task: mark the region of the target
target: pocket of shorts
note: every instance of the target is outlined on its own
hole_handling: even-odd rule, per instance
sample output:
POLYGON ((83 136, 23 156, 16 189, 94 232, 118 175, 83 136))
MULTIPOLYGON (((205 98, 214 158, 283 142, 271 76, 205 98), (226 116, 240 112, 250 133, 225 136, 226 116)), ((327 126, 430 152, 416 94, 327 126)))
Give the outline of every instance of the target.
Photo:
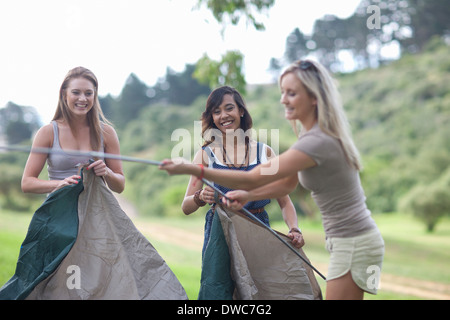
POLYGON ((376 257, 379 256, 383 257, 385 252, 385 243, 380 233, 377 238, 372 238, 369 243, 367 243, 368 256, 372 257, 376 257))
POLYGON ((332 243, 331 239, 332 240, 331 238, 327 238, 326 237, 325 248, 330 254, 332 251, 332 247, 333 247, 332 243))

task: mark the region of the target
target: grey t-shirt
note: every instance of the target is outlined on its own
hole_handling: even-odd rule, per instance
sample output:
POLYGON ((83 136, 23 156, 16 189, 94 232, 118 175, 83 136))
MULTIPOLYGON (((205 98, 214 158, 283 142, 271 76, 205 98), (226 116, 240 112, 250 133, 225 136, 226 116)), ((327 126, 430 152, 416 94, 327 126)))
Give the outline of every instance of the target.
POLYGON ((311 130, 300 136, 298 141, 290 148, 303 152, 309 156, 316 162, 317 166, 299 172, 299 180, 302 186, 309 190, 322 215, 324 229, 327 237, 352 237, 376 227, 375 223, 365 203, 366 199, 360 180, 359 172, 347 163, 341 144, 338 140, 322 132, 317 123, 311 130))

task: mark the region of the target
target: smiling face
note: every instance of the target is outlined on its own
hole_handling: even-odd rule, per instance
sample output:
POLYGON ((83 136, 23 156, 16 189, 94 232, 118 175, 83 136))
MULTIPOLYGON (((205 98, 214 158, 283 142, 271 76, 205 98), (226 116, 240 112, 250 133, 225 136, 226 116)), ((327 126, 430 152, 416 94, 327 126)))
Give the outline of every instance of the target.
POLYGON ((69 83, 67 88, 65 92, 65 99, 68 107, 71 112, 75 115, 86 115, 92 108, 94 104, 95 96, 95 89, 94 84, 90 81, 84 78, 73 78, 69 83))
POLYGON ((310 95, 301 81, 292 71, 283 76, 281 80, 281 102, 285 107, 285 117, 289 120, 300 120, 304 124, 314 122, 316 118, 317 99, 310 96, 310 95))
POLYGON ((222 103, 217 107, 212 110, 212 115, 213 121, 215 125, 221 132, 226 133, 227 130, 235 130, 241 128, 241 117, 244 113, 244 111, 240 109, 233 97, 233 96, 229 94, 225 94, 223 97, 222 103))

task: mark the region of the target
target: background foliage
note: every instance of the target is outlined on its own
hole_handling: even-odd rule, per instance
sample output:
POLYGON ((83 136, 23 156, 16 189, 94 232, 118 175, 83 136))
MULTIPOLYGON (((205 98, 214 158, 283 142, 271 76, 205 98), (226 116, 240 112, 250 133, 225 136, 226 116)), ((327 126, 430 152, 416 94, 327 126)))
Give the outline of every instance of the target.
MULTIPOLYGON (((423 221, 429 231, 433 231, 440 218, 450 212, 449 203, 448 175, 450 160, 450 93, 447 86, 450 82, 449 7, 443 0, 422 1, 418 0, 363 0, 351 17, 345 19, 329 16, 317 20, 312 35, 306 35, 297 29, 287 36, 284 57, 271 59, 270 67, 276 78, 281 68, 292 61, 310 54, 334 71, 352 127, 355 141, 361 152, 365 168, 361 175, 369 207, 374 213, 399 211, 413 213, 423 221), (368 5, 375 5, 381 9, 381 29, 371 29, 366 27, 368 5), (350 73, 340 73, 341 63, 338 53, 348 50, 357 64, 357 71, 350 73), (403 56, 395 61, 388 61, 381 54, 383 45, 398 43, 403 56)), ((255 129, 279 130, 279 152, 285 151, 296 139, 288 122, 284 120, 277 84, 249 86, 242 75, 242 55, 238 51, 225 53, 221 61, 211 61, 206 55, 195 65, 186 65, 185 71, 178 73, 167 67, 166 74, 152 86, 145 84, 135 74, 130 74, 120 96, 101 96, 101 104, 107 117, 115 124, 121 143, 121 150, 123 154, 160 160, 171 157, 173 149, 183 143, 197 149, 194 126, 204 108, 207 96, 213 87, 224 84, 232 84, 243 92, 254 121, 255 129), (172 140, 172 135, 179 128, 189 133, 190 141, 172 140)), ((180 214, 180 206, 188 181, 188 177, 170 177, 153 167, 136 164, 124 163, 127 181, 125 195, 137 205, 142 215, 170 216, 180 214)), ((0 154, 0 206, 10 209, 29 211, 41 198, 20 193, 20 179, 27 155, 11 154, 0 154)), ((21 143, 29 145, 32 135, 41 124, 34 108, 17 105, 11 102, 0 110, 0 139, 11 144, 21 143)), ((261 27, 255 17, 271 7, 274 1, 199 1, 198 5, 207 5, 221 23, 237 23, 242 16, 257 28, 261 27)), ((291 195, 299 212, 314 217, 318 213, 307 192, 299 188, 291 195)), ((281 216, 275 204, 270 209, 275 220, 281 216)))

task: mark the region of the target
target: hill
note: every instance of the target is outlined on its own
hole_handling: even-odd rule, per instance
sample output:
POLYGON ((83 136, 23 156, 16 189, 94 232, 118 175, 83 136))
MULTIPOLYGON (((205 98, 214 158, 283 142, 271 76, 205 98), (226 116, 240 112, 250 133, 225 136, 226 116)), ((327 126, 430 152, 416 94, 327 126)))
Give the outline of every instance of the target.
MULTIPOLYGON (((450 134, 450 93, 447 86, 450 81, 450 48, 439 40, 431 41, 424 53, 416 55, 406 55, 399 60, 376 69, 368 69, 348 74, 335 75, 338 82, 357 146, 360 150, 365 168, 361 176, 368 200, 368 205, 373 212, 389 212, 397 210, 399 202, 415 185, 433 183, 450 165, 450 142, 447 138, 450 134)), ((144 109, 138 118, 127 125, 120 135, 123 152, 154 159, 169 158, 174 150, 188 150, 192 156, 199 143, 194 137, 195 124, 204 108, 206 96, 199 98, 189 106, 161 105, 152 105, 144 109)), ((163 215, 180 214, 180 206, 188 181, 188 177, 170 177, 154 168, 133 164, 126 164, 127 186, 126 195, 137 204, 142 214, 163 215)), ((278 86, 274 84, 250 87, 245 99, 252 115, 257 132, 279 130, 279 152, 286 150, 296 139, 289 123, 284 119, 278 86)), ((313 210, 308 194, 299 188, 292 196, 300 211, 309 212, 313 210)))
POLYGON ((450 81, 450 48, 437 40, 431 42, 423 54, 406 56, 392 64, 373 70, 367 70, 339 77, 341 90, 353 129, 355 141, 359 148, 365 163, 365 169, 362 175, 369 205, 374 211, 383 212, 397 210, 398 200, 418 184, 429 184, 437 180, 450 166, 450 144, 447 138, 450 133, 450 93, 447 86, 450 81))
MULTIPOLYGON (((422 53, 414 55, 405 55, 399 60, 375 69, 367 69, 352 73, 335 75, 352 128, 354 138, 363 158, 364 169, 361 174, 369 208, 375 213, 403 211, 420 208, 425 214, 424 220, 432 217, 434 221, 425 221, 430 231, 441 215, 449 213, 450 159, 450 93, 447 86, 450 81, 450 47, 439 39, 433 39, 422 53)), ((199 96, 189 105, 176 105, 163 101, 144 106, 133 120, 126 122, 126 126, 117 128, 121 144, 121 152, 126 155, 158 160, 181 156, 191 160, 201 144, 199 119, 208 96, 199 96)), ((126 182, 125 196, 136 205, 141 216, 177 216, 181 214, 180 205, 185 193, 188 177, 184 176, 169 177, 155 167, 134 163, 124 163, 126 182)), ((296 139, 289 122, 285 120, 278 84, 249 86, 245 99, 254 121, 254 128, 258 138, 269 143, 279 153, 285 151, 296 139)), ((2 166, 0 204, 6 208, 27 211, 42 199, 21 194, 20 179, 27 154, 0 154, 2 166)), ((290 195, 300 214, 317 215, 317 210, 308 193, 300 187, 290 195)), ((275 201, 269 208, 272 220, 281 219, 281 213, 275 201)))

